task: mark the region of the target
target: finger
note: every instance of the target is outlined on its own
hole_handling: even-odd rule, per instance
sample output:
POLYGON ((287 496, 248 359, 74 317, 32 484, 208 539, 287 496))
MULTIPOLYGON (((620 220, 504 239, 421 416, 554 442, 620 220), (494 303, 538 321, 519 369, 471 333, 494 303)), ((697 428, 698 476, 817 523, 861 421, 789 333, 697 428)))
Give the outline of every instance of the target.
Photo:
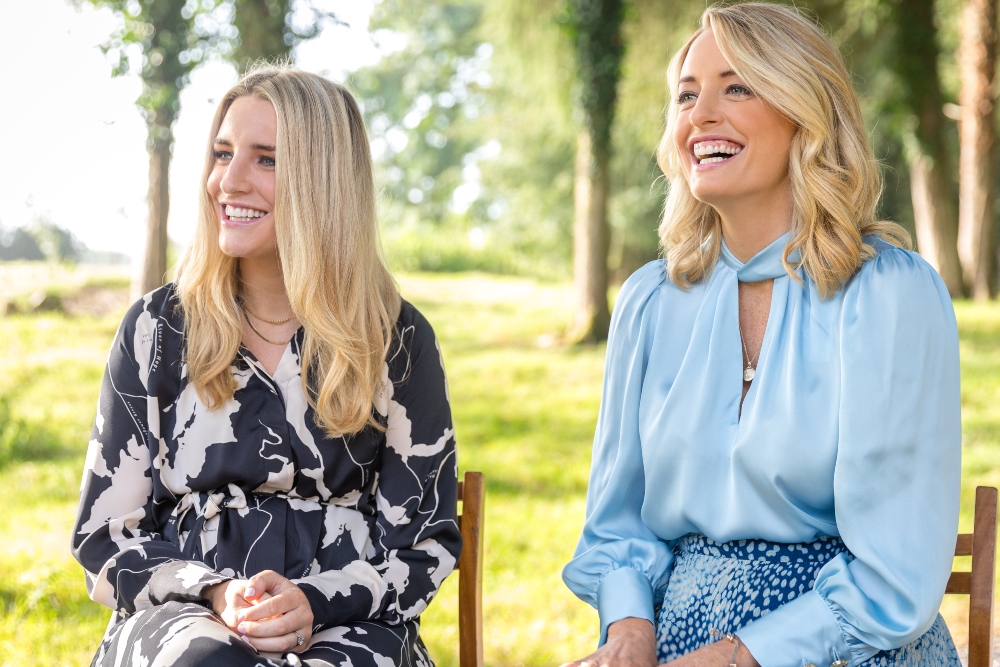
POLYGON ((290 613, 259 622, 244 621, 239 624, 237 630, 242 633, 256 638, 271 637, 277 637, 291 633, 306 626, 305 619, 302 614, 290 613))
POLYGON ((292 632, 298 628, 303 633, 303 628, 311 629, 313 618, 311 613, 306 608, 298 607, 286 613, 275 615, 259 621, 240 621, 236 629, 242 633, 257 637, 278 636, 292 632))
POLYGON ((302 606, 305 600, 304 595, 296 595, 292 593, 288 593, 269 598, 249 608, 240 611, 241 620, 254 621, 259 621, 272 616, 284 614, 302 606))
POLYGON ((225 599, 227 603, 231 604, 236 597, 242 597, 244 593, 246 585, 246 580, 238 580, 234 579, 229 581, 225 589, 225 599))
POLYGON ((297 636, 293 633, 289 633, 276 637, 259 638, 248 635, 246 641, 260 652, 269 652, 278 653, 294 649, 303 649, 308 646, 308 639, 301 648, 297 646, 298 640, 297 636))
POLYGON ((286 579, 272 570, 265 570, 250 577, 247 581, 244 595, 248 600, 257 598, 266 591, 271 592, 286 579))

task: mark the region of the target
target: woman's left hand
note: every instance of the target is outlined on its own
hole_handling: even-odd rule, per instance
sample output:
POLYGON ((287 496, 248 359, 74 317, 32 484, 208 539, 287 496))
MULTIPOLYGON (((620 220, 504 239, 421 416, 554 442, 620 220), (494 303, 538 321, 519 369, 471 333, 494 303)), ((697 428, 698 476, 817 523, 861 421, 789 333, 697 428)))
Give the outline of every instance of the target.
MULTIPOLYGON (((720 667, 720 665, 730 665, 733 652, 733 644, 728 641, 722 640, 702 647, 666 664, 672 667, 720 667)), ((760 665, 745 646, 740 642, 736 658, 737 667, 760 667, 760 665)))
POLYGON ((249 577, 243 597, 254 606, 239 611, 237 630, 257 651, 278 653, 290 650, 301 651, 305 649, 311 636, 314 617, 308 600, 300 588, 274 571, 268 570, 249 577), (306 640, 300 647, 296 631, 306 640))

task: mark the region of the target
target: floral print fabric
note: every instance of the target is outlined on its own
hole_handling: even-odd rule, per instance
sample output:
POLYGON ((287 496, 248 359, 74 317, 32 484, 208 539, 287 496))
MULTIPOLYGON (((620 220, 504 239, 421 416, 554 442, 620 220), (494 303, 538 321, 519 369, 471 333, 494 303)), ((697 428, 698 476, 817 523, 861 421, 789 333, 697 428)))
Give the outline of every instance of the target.
MULTIPOLYGON (((208 585, 270 569, 294 581, 306 594, 315 617, 315 632, 361 623, 393 629, 385 654, 396 664, 429 663, 418 639, 416 621, 456 563, 461 542, 455 518, 457 479, 455 442, 442 360, 432 328, 414 307, 404 301, 373 410, 384 431, 368 428, 356 434, 331 438, 315 423, 302 386, 300 360, 302 329, 289 344, 272 376, 244 347, 231 366, 238 387, 230 401, 209 411, 188 381, 183 358, 185 325, 173 285, 168 285, 142 298, 127 314, 112 346, 84 471, 79 509, 72 542, 74 554, 84 567, 91 598, 115 610, 99 658, 136 614, 152 610, 162 618, 166 610, 206 604, 200 593, 208 585)), ((137 664, 156 659, 152 643, 137 664)), ((121 664, 108 655, 104 664, 121 664)))

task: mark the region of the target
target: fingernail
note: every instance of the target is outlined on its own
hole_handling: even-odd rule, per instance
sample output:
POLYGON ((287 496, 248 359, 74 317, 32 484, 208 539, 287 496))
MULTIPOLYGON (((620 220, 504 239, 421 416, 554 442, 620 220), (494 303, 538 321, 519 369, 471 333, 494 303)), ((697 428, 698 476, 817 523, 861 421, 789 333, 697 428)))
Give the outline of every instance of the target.
POLYGON ((245 635, 247 632, 247 627, 245 623, 240 623, 237 629, 240 633, 245 635))
POLYGON ((256 591, 254 587, 248 587, 245 592, 245 598, 249 597, 253 597, 256 595, 256 591))
POLYGON ((249 640, 248 636, 244 635, 240 635, 240 640, 244 641, 245 643, 250 644, 250 640, 249 640))
POLYGON ((244 621, 246 616, 246 612, 241 610, 238 614, 237 618, 238 622, 240 622, 244 621))

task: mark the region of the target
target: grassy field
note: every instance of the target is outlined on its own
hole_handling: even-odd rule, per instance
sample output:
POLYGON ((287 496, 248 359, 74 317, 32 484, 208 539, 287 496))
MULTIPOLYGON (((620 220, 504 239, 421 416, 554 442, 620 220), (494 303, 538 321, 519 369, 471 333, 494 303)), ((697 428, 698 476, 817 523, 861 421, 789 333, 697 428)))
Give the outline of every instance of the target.
MULTIPOLYGON (((596 638, 596 614, 563 587, 558 572, 571 553, 582 521, 592 432, 598 406, 604 350, 563 347, 558 337, 569 317, 569 291, 566 285, 467 274, 451 275, 414 274, 401 277, 402 292, 434 323, 445 354, 460 450, 460 469, 485 471, 488 484, 486 532, 485 615, 486 664, 491 665, 555 665, 589 651, 596 638)), ((100 303, 100 307, 78 307, 74 316, 58 312, 0 317, 0 542, 0 665, 22 665, 25 647, 30 647, 33 663, 55 666, 87 665, 106 624, 108 612, 86 598, 81 570, 68 554, 69 531, 74 517, 80 475, 105 357, 125 303, 109 310, 110 293, 125 283, 113 273, 62 270, 58 275, 0 263, 0 301, 51 281, 59 284, 71 303, 100 303), (72 301, 73 289, 90 296, 72 301)), ((961 329, 965 442, 962 528, 971 528, 972 493, 976 484, 1000 484, 1000 306, 962 303, 956 305, 961 329)), ((456 583, 453 577, 424 617, 422 633, 440 667, 457 666, 456 583)), ((964 642, 962 601, 948 599, 943 609, 958 643, 964 642)))

